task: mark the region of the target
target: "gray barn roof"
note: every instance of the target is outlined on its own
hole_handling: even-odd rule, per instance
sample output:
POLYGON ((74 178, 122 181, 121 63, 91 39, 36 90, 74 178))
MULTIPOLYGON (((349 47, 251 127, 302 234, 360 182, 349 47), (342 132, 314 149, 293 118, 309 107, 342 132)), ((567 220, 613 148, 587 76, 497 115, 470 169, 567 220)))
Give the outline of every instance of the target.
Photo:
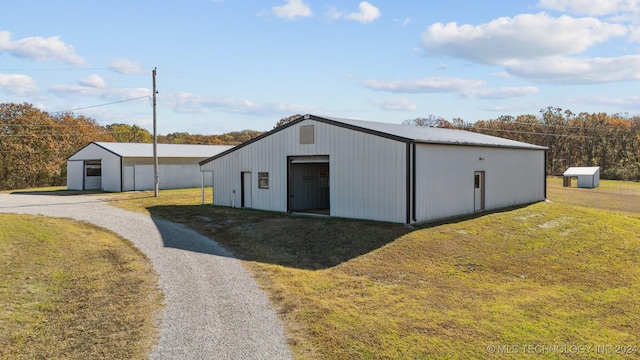
MULTIPOLYGON (((157 144, 157 153, 158 157, 169 158, 207 158, 228 150, 234 146, 212 145, 174 144, 157 144)), ((96 145, 121 157, 153 157, 153 143, 129 143, 107 142, 92 142, 96 145)))
POLYGON ((368 132, 376 132, 394 136, 400 138, 404 141, 422 143, 464 145, 478 146, 501 147, 535 149, 543 150, 547 148, 523 142, 462 130, 415 126, 365 121, 330 117, 323 117, 327 120, 348 125, 353 128, 359 128, 368 132))
POLYGON ((469 146, 498 147, 540 150, 546 150, 546 147, 531 144, 462 130, 414 126, 366 121, 313 115, 304 115, 295 120, 261 135, 235 147, 200 162, 203 165, 215 159, 225 155, 251 143, 305 120, 309 119, 375 135, 388 138, 407 143, 424 143, 469 146))

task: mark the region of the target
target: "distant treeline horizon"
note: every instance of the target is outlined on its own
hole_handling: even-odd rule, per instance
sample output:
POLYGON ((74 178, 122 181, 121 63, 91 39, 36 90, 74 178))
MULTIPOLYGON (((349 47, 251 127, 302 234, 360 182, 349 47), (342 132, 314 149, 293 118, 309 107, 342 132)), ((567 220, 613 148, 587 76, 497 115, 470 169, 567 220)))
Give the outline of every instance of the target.
MULTIPOLYGON (((570 166, 600 166, 602 178, 640 181, 640 116, 628 117, 617 114, 595 113, 576 113, 559 108, 549 107, 541 110, 539 115, 528 114, 516 116, 504 115, 495 119, 466 122, 460 118, 449 120, 433 115, 405 121, 406 125, 435 127, 466 130, 548 147, 547 156, 547 175, 560 175, 570 166)), ((101 126, 94 119, 71 113, 51 114, 36 108, 32 104, 0 103, 0 190, 7 190, 48 186, 66 185, 66 159, 92 141, 153 143, 153 135, 140 126, 117 123, 101 126)), ((216 135, 192 134, 185 132, 176 132, 157 136, 158 143, 223 145, 237 145, 264 133, 254 130, 243 130, 216 135)), ((274 124, 276 128, 296 119, 299 114, 282 118, 274 124)))

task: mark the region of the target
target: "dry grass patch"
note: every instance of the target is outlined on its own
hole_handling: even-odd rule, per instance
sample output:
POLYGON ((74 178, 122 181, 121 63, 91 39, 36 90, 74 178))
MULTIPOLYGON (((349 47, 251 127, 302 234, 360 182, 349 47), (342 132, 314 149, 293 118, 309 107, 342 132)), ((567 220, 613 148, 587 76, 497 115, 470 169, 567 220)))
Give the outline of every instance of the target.
POLYGON ((88 224, 61 219, 9 214, 0 214, 0 359, 146 359, 157 337, 157 328, 163 297, 157 287, 157 277, 148 259, 128 242, 112 233, 88 224))
POLYGON ((640 217, 640 182, 605 180, 600 180, 600 186, 592 189, 575 187, 575 181, 573 182, 574 187, 562 187, 562 177, 548 177, 547 186, 547 190, 548 198, 552 201, 569 205, 573 205, 600 209, 637 217, 640 217))
POLYGON ((261 263, 251 263, 287 320, 295 351, 299 358, 367 359, 372 358, 460 358, 492 358, 495 354, 487 352, 488 346, 554 344, 639 346, 640 320, 640 270, 636 265, 640 259, 640 226, 635 219, 595 211, 571 209, 561 205, 541 203, 529 207, 452 224, 445 224, 409 233, 377 250, 323 271, 302 271, 261 263))
MULTIPOLYGON (((595 353, 595 346, 628 346, 638 352, 640 327, 640 228, 637 215, 544 202, 517 209, 416 229, 402 225, 341 219, 289 216, 284 214, 206 206, 168 206, 149 202, 150 214, 187 224, 232 250, 254 273, 280 311, 295 355, 301 359, 421 359, 444 358, 450 359, 493 358, 496 354, 487 351, 489 346, 519 349, 522 358, 523 346, 548 345, 593 346, 589 357, 620 358, 620 354, 595 353)), ((580 358, 588 354, 560 354, 546 353, 549 358, 580 358)), ((539 354, 527 354, 532 358, 540 358, 539 354)), ((614 204, 615 200, 605 199, 605 203, 614 204)))

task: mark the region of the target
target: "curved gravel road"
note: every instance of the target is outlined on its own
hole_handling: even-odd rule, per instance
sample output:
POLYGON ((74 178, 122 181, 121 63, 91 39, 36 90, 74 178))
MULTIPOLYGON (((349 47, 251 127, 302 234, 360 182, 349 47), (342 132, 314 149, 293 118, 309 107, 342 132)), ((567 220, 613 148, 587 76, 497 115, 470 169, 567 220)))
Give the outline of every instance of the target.
POLYGON ((164 294, 166 306, 163 311, 159 340, 150 355, 150 359, 291 359, 292 355, 287 345, 283 327, 264 293, 240 263, 214 242, 181 225, 142 214, 130 212, 108 205, 97 196, 62 196, 17 194, 0 194, 0 212, 31 214, 40 214, 53 217, 65 217, 89 222, 110 230, 128 239, 150 258, 159 277, 159 284, 164 294))

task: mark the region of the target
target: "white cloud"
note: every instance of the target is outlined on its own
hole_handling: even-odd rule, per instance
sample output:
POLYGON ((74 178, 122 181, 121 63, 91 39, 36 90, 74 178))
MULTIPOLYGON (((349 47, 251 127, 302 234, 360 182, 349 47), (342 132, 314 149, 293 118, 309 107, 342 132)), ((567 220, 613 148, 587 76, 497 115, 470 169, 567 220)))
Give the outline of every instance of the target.
POLYGON ((575 14, 593 16, 600 16, 632 12, 638 12, 639 8, 639 0, 540 0, 538 6, 546 9, 569 12, 575 14))
POLYGON ((103 88, 107 87, 105 82, 100 76, 96 74, 92 74, 86 78, 80 80, 80 85, 96 88, 103 88))
POLYGON ((20 74, 0 74, 0 89, 1 89, 10 94, 17 95, 30 95, 38 93, 39 91, 34 80, 28 76, 20 74))
POLYGON ((78 66, 85 65, 86 61, 75 53, 74 47, 63 42, 58 36, 54 36, 46 38, 40 37, 28 37, 14 41, 11 38, 11 33, 7 31, 0 31, 0 52, 5 51, 17 57, 26 58, 37 61, 50 61, 55 60, 78 66))
POLYGON ((334 7, 329 7, 327 11, 324 14, 325 18, 326 18, 329 20, 336 20, 342 18, 344 15, 344 13, 338 10, 334 7))
POLYGON ((555 57, 550 57, 533 61, 515 61, 505 66, 505 69, 512 74, 541 82, 567 84, 589 84, 636 80, 640 80, 640 55, 629 55, 625 56, 604 58, 605 57, 580 59, 559 56, 555 57))
POLYGON ((359 5, 359 11, 357 12, 346 13, 337 9, 333 7, 329 7, 328 11, 325 12, 325 17, 329 20, 336 20, 342 18, 349 20, 352 20, 360 22, 364 24, 369 23, 377 19, 382 15, 379 9, 373 5, 363 0, 359 5))
POLYGON ((525 14, 511 18, 505 17, 480 25, 459 25, 454 22, 445 24, 437 23, 430 26, 422 35, 422 43, 428 54, 459 58, 479 63, 492 64, 500 64, 515 59, 535 59, 564 54, 576 54, 584 51, 596 44, 605 42, 612 37, 624 36, 627 32, 627 28, 621 25, 606 23, 594 18, 574 18, 567 16, 554 18, 545 13, 525 14))
POLYGON ((469 88, 481 86, 486 83, 481 80, 439 77, 431 77, 427 78, 398 81, 391 81, 369 80, 364 82, 365 86, 373 90, 382 91, 386 91, 394 93, 427 93, 448 92, 457 93, 469 88))
POLYGON ((369 23, 377 19, 382 15, 379 9, 373 5, 365 1, 361 1, 358 7, 360 11, 352 13, 345 15, 346 19, 358 21, 362 23, 369 23))
POLYGON ((397 111, 416 110, 417 108, 416 104, 411 103, 409 99, 405 98, 389 98, 385 99, 374 99, 369 102, 376 106, 377 106, 383 110, 390 111, 397 111))
POLYGON ((112 60, 110 67, 112 71, 122 74, 139 74, 143 73, 147 71, 143 66, 136 62, 122 58, 116 58, 112 60))
POLYGON ((301 0, 287 0, 286 5, 280 6, 276 6, 271 9, 273 14, 280 18, 293 19, 297 17, 309 17, 313 15, 311 8, 301 0))
POLYGON ((112 101, 119 101, 132 99, 147 96, 151 96, 151 90, 144 88, 100 88, 87 86, 59 85, 52 85, 48 89, 58 96, 63 98, 79 96, 93 96, 112 101))
POLYGON ((276 103, 269 103, 259 104, 247 99, 222 98, 200 95, 187 92, 179 92, 177 93, 169 94, 165 96, 167 106, 179 113, 206 113, 212 110, 218 110, 233 113, 242 113, 252 115, 265 115, 303 113, 313 113, 317 109, 307 106, 294 104, 276 103))
POLYGON ((630 27, 631 31, 630 36, 629 34, 628 40, 631 42, 636 42, 640 43, 640 27, 636 27, 634 26, 635 27, 630 27))
MULTIPOLYGON (((365 86, 373 90, 390 92, 395 93, 452 93, 468 99, 507 99, 523 97, 536 93, 540 90, 536 87, 530 86, 515 87, 483 88, 486 83, 484 80, 456 78, 432 77, 428 78, 399 81, 389 81, 369 80, 364 82, 365 86)), ((382 107, 402 106, 404 100, 406 105, 410 105, 407 99, 385 99, 371 101, 373 104, 382 107)))
POLYGON ((466 98, 475 99, 507 99, 524 97, 530 95, 537 93, 540 90, 536 87, 530 86, 524 86, 522 87, 511 87, 489 88, 474 88, 462 91, 461 96, 466 98))
POLYGON ((614 97, 599 95, 601 96, 593 96, 580 99, 583 104, 588 105, 597 105, 610 106, 618 109, 622 108, 626 109, 630 109, 638 111, 638 105, 640 102, 640 96, 634 95, 614 97))

